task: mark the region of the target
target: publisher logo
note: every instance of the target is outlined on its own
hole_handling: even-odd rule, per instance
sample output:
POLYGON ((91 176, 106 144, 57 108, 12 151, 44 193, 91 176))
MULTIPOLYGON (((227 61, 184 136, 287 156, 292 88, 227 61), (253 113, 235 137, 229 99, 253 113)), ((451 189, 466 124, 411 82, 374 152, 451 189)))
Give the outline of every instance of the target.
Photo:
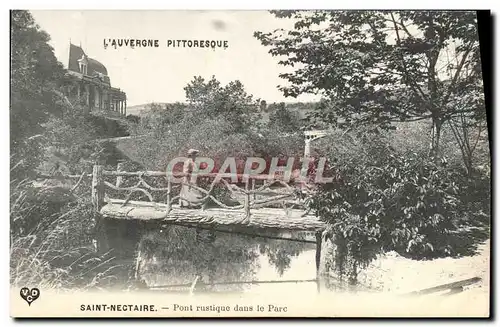
POLYGON ((20 290, 20 294, 23 299, 30 305, 40 296, 40 292, 38 288, 33 288, 30 290, 29 288, 25 287, 24 287, 20 290))

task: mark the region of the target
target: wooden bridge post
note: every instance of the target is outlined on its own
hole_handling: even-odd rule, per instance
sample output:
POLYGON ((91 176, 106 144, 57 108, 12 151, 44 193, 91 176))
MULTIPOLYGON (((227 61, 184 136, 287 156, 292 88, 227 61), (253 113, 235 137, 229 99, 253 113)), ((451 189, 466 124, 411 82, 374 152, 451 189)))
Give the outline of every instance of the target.
POLYGON ((95 214, 96 223, 98 227, 96 231, 95 240, 97 243, 97 251, 101 256, 109 251, 111 247, 108 236, 109 230, 109 222, 100 215, 100 210, 104 203, 103 169, 103 166, 99 164, 95 164, 93 168, 92 181, 91 198, 95 214))
POLYGON ((103 171, 103 166, 98 164, 93 166, 92 185, 92 193, 91 197, 92 199, 92 203, 96 212, 99 212, 104 202, 103 171))
POLYGON ((109 251, 110 247, 109 242, 107 235, 108 226, 107 222, 100 214, 100 210, 104 202, 104 198, 103 175, 102 176, 103 169, 103 165, 95 164, 93 168, 92 181, 91 198, 95 214, 96 223, 99 227, 96 231, 95 239, 97 243, 97 250, 99 254, 103 254, 109 251))
POLYGON ((250 190, 250 181, 248 178, 245 184, 245 192, 246 190, 245 199, 245 206, 244 204, 245 211, 245 215, 248 223, 250 220, 250 198, 251 196, 249 192, 250 190))
MULTIPOLYGON (((251 182, 252 182, 252 186, 251 190, 254 191, 255 191, 255 179, 252 179, 251 182)), ((256 198, 256 193, 253 193, 253 199, 255 202, 256 198)))
POLYGON ((166 175, 167 181, 167 210, 168 212, 171 210, 172 206, 172 195, 171 197, 172 190, 172 186, 171 177, 167 172, 167 177, 166 175))
POLYGON ((321 273, 320 269, 321 259, 322 239, 322 233, 317 231, 316 236, 316 255, 315 259, 316 263, 316 281, 318 294, 320 292, 321 288, 321 280, 320 282, 321 277, 321 273))

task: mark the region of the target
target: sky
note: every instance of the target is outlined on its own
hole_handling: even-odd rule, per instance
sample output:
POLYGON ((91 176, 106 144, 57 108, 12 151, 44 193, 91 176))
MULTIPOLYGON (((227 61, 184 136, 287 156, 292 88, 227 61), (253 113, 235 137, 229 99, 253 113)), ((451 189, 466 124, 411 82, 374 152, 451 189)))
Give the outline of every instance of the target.
POLYGON ((248 93, 269 103, 285 101, 315 101, 319 99, 318 95, 307 94, 296 99, 284 97, 276 86, 287 84, 278 74, 289 71, 278 63, 278 58, 270 56, 269 48, 262 46, 253 35, 254 31, 269 32, 278 28, 287 28, 292 22, 276 18, 267 11, 123 11, 85 11, 48 10, 31 12, 42 29, 50 34, 56 57, 67 67, 70 40, 74 45, 81 45, 88 56, 102 62, 106 67, 113 87, 118 87, 127 93, 127 106, 138 105, 153 102, 166 102, 185 101, 185 93, 183 89, 196 75, 208 79, 213 75, 224 84, 234 80, 240 80, 248 93), (175 48, 166 46, 167 41, 178 39, 227 40, 229 48, 175 48), (104 47, 105 38, 109 43, 109 39, 159 39, 160 48, 104 47))

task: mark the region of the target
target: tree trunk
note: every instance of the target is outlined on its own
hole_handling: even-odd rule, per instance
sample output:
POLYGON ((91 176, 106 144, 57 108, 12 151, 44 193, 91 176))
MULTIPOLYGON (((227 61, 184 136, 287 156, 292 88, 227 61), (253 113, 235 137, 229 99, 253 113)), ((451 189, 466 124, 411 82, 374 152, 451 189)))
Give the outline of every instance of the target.
POLYGON ((479 141, 480 129, 476 140, 476 144, 471 146, 469 137, 469 133, 468 128, 464 120, 461 121, 461 128, 457 127, 451 119, 449 124, 452 131, 455 139, 460 149, 464 165, 468 176, 471 177, 473 172, 473 157, 477 142, 479 141))

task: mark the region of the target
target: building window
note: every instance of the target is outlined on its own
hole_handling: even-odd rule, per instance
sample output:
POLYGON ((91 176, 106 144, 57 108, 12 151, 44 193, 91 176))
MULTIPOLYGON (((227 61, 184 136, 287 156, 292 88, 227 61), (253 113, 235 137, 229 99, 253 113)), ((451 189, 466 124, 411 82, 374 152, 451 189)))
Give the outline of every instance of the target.
POLYGON ((87 63, 88 63, 86 58, 85 55, 82 55, 82 58, 78 60, 79 64, 79 68, 81 73, 85 75, 87 75, 87 63))
POLYGON ((87 65, 84 63, 80 62, 80 72, 85 75, 87 75, 87 65))

